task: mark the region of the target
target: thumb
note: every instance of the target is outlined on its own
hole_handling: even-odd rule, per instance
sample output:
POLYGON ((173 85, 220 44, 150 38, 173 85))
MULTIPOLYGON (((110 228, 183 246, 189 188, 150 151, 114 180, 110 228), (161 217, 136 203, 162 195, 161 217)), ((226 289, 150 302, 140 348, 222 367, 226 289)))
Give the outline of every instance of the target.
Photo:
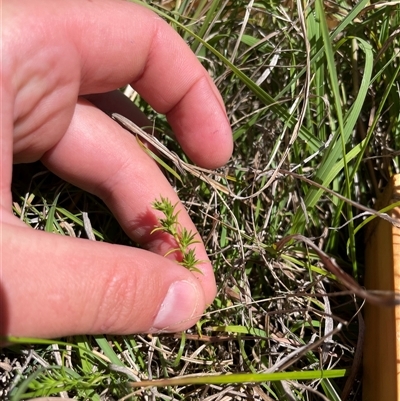
POLYGON ((160 256, 143 250, 51 234, 12 224, 6 223, 2 225, 2 259, 7 261, 3 266, 0 292, 2 298, 0 315, 2 315, 1 334, 6 335, 30 337, 58 337, 67 335, 104 333, 121 334, 162 331, 173 332, 186 329, 196 322, 205 308, 204 294, 199 283, 192 273, 176 263, 160 256))

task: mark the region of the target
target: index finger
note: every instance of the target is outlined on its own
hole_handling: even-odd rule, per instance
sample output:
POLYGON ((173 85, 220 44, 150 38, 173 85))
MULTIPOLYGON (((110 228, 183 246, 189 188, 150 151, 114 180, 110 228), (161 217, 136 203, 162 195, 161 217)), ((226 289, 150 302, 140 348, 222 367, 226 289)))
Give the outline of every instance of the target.
POLYGON ((60 20, 60 28, 65 30, 64 35, 75 43, 81 58, 81 81, 80 94, 105 92, 130 83, 155 110, 166 115, 183 149, 194 162, 209 168, 214 168, 223 164, 229 159, 232 151, 232 137, 223 102, 209 75, 186 44, 168 24, 152 12, 139 5, 117 0, 99 0, 83 2, 79 0, 66 2, 68 10, 63 10, 65 3, 44 1, 49 15, 39 15, 44 30, 48 24, 48 18, 60 20))

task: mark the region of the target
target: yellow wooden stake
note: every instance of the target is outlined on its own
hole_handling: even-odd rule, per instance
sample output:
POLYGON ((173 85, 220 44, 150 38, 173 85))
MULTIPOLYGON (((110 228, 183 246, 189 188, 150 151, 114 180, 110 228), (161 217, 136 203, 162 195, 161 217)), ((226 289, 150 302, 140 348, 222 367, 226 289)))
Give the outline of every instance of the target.
MULTIPOLYGON (((363 389, 363 401, 400 401, 399 389, 400 379, 400 307, 382 307, 368 304, 365 308, 365 331, 364 358, 363 389)), ((385 220, 377 218, 368 225, 366 240, 366 270, 365 285, 368 290, 400 291, 400 228, 394 226, 385 220)), ((393 203, 398 202, 400 198, 400 175, 395 175, 376 204, 378 210, 393 203)), ((393 217, 400 220, 400 207, 396 207, 388 213, 393 217)))

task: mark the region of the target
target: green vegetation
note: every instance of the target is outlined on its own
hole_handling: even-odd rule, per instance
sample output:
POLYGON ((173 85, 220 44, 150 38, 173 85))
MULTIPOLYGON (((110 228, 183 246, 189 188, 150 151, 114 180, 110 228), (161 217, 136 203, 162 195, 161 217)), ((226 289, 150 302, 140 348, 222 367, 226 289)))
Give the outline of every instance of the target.
MULTIPOLYGON (((268 400, 361 400, 361 371, 362 301, 344 290, 334 276, 325 271, 317 253, 306 244, 290 242, 277 253, 276 244, 288 235, 298 234, 308 238, 363 285, 363 223, 380 192, 392 174, 398 172, 400 142, 399 47, 400 6, 398 1, 380 3, 365 1, 256 1, 184 0, 152 5, 185 39, 212 76, 223 96, 232 126, 235 143, 234 156, 226 167, 209 176, 227 189, 224 193, 213 182, 179 171, 171 160, 163 159, 177 174, 167 174, 201 234, 215 268, 218 286, 217 297, 195 329, 173 335, 73 337, 60 342, 26 340, 11 350, 3 350, 11 360, 16 355, 23 362, 31 359, 18 374, 16 369, 7 375, 13 400, 62 393, 80 399, 130 399, 191 400, 243 399, 268 400), (163 378, 162 387, 132 389, 129 382, 163 378), (252 374, 241 379, 228 374, 252 374), (185 380, 177 386, 173 384, 178 376, 185 380)), ((94 197, 58 180, 38 165, 36 175, 24 181, 17 175, 26 170, 21 165, 15 169, 14 212, 33 227, 79 236, 85 224, 81 210, 89 212, 94 236, 100 241, 132 245, 103 204, 94 197)), ((134 102, 155 119, 156 126, 163 131, 162 142, 186 162, 190 162, 168 135, 167 123, 134 94, 134 102)), ((175 212, 160 207, 168 201, 162 199, 153 206, 173 218, 175 212)))
POLYGON ((177 245, 177 247, 170 250, 163 256, 165 256, 178 251, 182 256, 182 261, 179 263, 189 270, 192 271, 202 272, 196 267, 201 261, 196 258, 195 250, 188 247, 200 241, 195 240, 195 234, 180 225, 178 218, 179 212, 175 211, 176 204, 174 205, 167 199, 160 196, 160 200, 155 200, 153 204, 153 208, 163 213, 165 217, 159 219, 160 226, 153 229, 151 233, 161 231, 171 235, 174 239, 177 245))

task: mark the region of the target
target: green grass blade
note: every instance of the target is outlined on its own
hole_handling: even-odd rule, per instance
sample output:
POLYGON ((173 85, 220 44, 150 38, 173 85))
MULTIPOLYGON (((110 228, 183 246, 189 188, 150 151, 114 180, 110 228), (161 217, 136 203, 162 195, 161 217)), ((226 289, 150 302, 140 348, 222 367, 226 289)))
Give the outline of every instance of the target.
MULTIPOLYGON (((342 142, 339 139, 339 133, 337 133, 325 153, 325 157, 322 162, 315 175, 315 180, 322 183, 325 187, 329 186, 351 159, 355 157, 361 151, 362 147, 358 146, 341 157, 343 150, 342 142)), ((364 72, 359 92, 350 110, 346 115, 342 129, 342 133, 341 137, 346 144, 349 140, 366 97, 371 79, 373 63, 372 50, 370 46, 364 41, 360 39, 361 47, 365 52, 366 56, 366 62, 364 68, 364 72)), ((307 194, 304 201, 307 208, 313 208, 323 194, 323 190, 319 189, 311 189, 307 194)), ((305 221, 302 211, 299 210, 295 215, 292 233, 303 232, 305 221)), ((336 110, 341 108, 339 90, 337 86, 333 81, 333 85, 337 88, 334 91, 339 98, 336 102, 336 110)), ((333 76, 337 78, 336 72, 332 72, 333 76)), ((339 110, 338 115, 342 115, 341 110, 339 110)))
POLYGON ((111 362, 112 363, 119 366, 124 366, 124 365, 115 352, 105 337, 101 335, 96 335, 94 337, 97 343, 104 353, 104 354, 111 362))
MULTIPOLYGON (((57 212, 69 219, 79 226, 84 228, 84 224, 83 220, 78 217, 64 208, 59 206, 56 209, 57 212)), ((92 230, 96 237, 100 239, 100 240, 104 240, 104 236, 97 230, 94 229, 92 230)))
POLYGON ((289 372, 263 373, 238 373, 222 375, 206 375, 198 377, 179 377, 168 379, 166 379, 143 381, 131 383, 131 387, 153 387, 176 386, 189 385, 214 384, 218 385, 236 383, 261 383, 271 381, 294 380, 307 380, 326 379, 341 378, 347 376, 347 369, 333 369, 331 370, 299 371, 289 372))
POLYGON ((48 214, 46 219, 45 230, 47 232, 55 232, 55 213, 57 206, 58 200, 61 192, 58 192, 58 193, 48 211, 48 214))
POLYGON ((162 167, 181 182, 182 182, 182 180, 178 173, 168 165, 156 154, 150 149, 147 147, 137 138, 137 140, 142 149, 152 158, 162 167))

